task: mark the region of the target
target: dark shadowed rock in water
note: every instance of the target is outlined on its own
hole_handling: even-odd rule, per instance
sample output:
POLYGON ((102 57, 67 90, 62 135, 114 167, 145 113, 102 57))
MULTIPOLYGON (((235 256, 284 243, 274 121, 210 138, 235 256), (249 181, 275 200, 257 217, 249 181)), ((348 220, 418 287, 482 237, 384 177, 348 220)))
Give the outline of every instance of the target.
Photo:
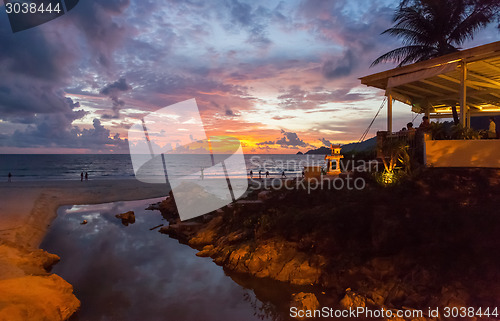
POLYGON ((157 203, 150 204, 146 209, 147 210, 160 210, 161 202, 157 202, 157 203))
POLYGON ((172 191, 170 191, 169 194, 166 199, 159 204, 159 209, 162 215, 169 223, 173 223, 179 219, 179 215, 177 209, 174 197, 172 191))
MULTIPOLYGON (((292 294, 292 300, 290 306, 293 307, 297 308, 297 310, 312 311, 317 310, 321 307, 320 306, 319 302, 316 297, 313 293, 307 293, 302 292, 298 293, 292 294)), ((298 320, 303 320, 307 319, 306 315, 305 317, 297 317, 298 320)))
POLYGON ((169 235, 171 237, 176 239, 180 242, 185 244, 195 235, 202 225, 202 223, 196 222, 181 222, 179 219, 176 223, 172 223, 167 226, 160 228, 159 232, 165 234, 169 235))
POLYGON ((128 212, 120 214, 115 215, 115 217, 119 218, 122 220, 122 224, 126 226, 128 226, 128 224, 132 224, 135 223, 135 215, 133 211, 128 211, 128 212))

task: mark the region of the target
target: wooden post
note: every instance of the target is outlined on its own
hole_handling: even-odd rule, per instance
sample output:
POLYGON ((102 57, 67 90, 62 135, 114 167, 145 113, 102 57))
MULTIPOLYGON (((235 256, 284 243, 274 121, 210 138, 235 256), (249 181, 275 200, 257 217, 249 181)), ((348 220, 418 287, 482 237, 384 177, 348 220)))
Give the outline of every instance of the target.
POLYGON ((387 104, 388 109, 387 112, 387 131, 390 133, 392 133, 392 107, 393 103, 392 100, 392 96, 390 92, 389 91, 387 98, 388 99, 387 104))
POLYGON ((467 65, 465 61, 462 61, 460 65, 461 65, 460 89, 460 124, 464 127, 468 126, 467 125, 466 119, 467 117, 467 101, 466 97, 467 85, 467 65))

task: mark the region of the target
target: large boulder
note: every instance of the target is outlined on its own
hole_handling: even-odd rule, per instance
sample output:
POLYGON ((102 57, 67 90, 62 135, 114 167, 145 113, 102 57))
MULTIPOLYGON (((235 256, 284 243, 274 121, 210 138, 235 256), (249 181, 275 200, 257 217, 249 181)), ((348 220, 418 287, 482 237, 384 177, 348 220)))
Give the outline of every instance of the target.
POLYGON ((128 212, 120 214, 114 216, 120 219, 121 219, 123 225, 127 226, 130 224, 136 223, 135 222, 135 213, 132 211, 128 211, 128 212))
MULTIPOLYGON (((320 308, 320 304, 316 296, 312 293, 307 293, 301 292, 299 293, 292 294, 292 298, 290 306, 296 308, 297 311, 301 310, 304 311, 311 311, 312 314, 314 310, 318 310, 320 308)), ((308 318, 309 317, 306 316, 302 317, 297 317, 298 320, 304 320, 308 318)))
POLYGON ((73 286, 58 276, 54 274, 45 276, 26 276, 19 278, 15 278, 0 280, 0 320, 11 321, 23 321, 28 320, 32 321, 61 320, 66 320, 79 308, 80 304, 79 300, 73 295, 73 286))

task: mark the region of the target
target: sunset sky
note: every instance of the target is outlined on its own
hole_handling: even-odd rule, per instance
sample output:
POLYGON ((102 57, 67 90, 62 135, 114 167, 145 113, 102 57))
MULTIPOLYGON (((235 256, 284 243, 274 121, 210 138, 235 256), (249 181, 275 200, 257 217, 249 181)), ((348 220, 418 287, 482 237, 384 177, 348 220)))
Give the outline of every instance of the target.
MULTIPOLYGON (((362 86, 359 77, 395 67, 389 64, 369 68, 370 63, 380 55, 399 46, 399 41, 380 33, 391 26, 392 15, 399 1, 383 0, 240 1, 236 0, 210 1, 81 0, 73 10, 61 17, 37 27, 13 34, 2 4, 0 12, 0 153, 128 153, 127 132, 132 123, 157 109, 192 98, 197 100, 208 135, 231 135, 241 140, 245 153, 293 153, 319 147, 330 142, 341 143, 357 141, 373 117, 383 100, 383 92, 362 86)), ((494 24, 466 44, 465 49, 498 40, 499 33, 494 24)), ((394 128, 402 127, 415 116, 406 105, 395 103, 394 128)), ((369 137, 385 127, 385 113, 375 123, 369 137)))

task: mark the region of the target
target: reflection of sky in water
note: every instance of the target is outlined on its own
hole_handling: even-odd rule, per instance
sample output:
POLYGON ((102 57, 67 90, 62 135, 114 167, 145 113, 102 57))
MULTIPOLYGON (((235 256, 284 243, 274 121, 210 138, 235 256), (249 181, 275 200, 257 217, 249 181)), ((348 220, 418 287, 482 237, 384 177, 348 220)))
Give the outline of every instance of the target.
POLYGON ((82 308, 74 320, 202 320, 261 320, 254 315, 255 310, 250 301, 255 301, 254 293, 237 285, 209 258, 200 258, 195 256, 196 251, 154 230, 149 229, 163 223, 168 224, 157 212, 143 210, 147 205, 159 200, 123 202, 95 205, 62 207, 42 244, 42 248, 61 257, 61 261, 54 267, 53 272, 58 274, 74 286, 76 295, 82 302, 82 308), (136 223, 125 227, 115 215, 134 209, 136 216, 136 223), (85 218, 89 224, 79 225, 85 218))

